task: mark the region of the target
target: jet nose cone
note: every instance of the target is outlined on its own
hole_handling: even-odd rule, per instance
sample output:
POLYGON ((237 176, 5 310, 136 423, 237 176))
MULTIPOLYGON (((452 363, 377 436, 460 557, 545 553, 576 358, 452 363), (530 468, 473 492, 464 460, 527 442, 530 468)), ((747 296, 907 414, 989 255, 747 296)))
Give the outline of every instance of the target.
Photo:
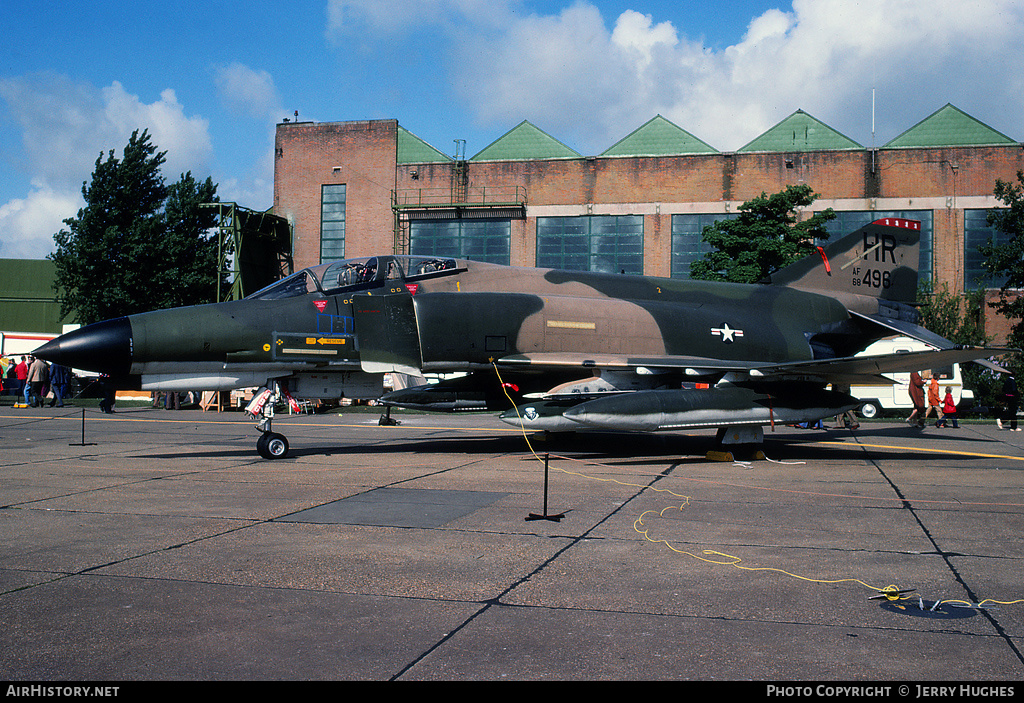
POLYGON ((131 365, 132 349, 132 333, 131 324, 127 316, 93 324, 65 334, 46 343, 34 351, 34 355, 47 361, 73 368, 107 374, 115 376, 128 374, 131 365))

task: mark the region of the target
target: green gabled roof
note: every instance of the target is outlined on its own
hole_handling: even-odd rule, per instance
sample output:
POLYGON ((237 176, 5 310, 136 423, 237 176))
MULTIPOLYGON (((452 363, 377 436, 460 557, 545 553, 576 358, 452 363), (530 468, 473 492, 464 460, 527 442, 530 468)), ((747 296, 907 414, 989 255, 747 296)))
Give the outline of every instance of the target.
POLYGON ((451 158, 399 125, 398 131, 397 164, 420 163, 425 163, 441 161, 451 161, 451 158))
POLYGON ((602 153, 601 156, 658 156, 709 153, 717 153, 717 150, 658 114, 646 123, 602 153))
POLYGON ((470 161, 523 160, 567 158, 582 158, 579 153, 550 136, 529 122, 525 120, 470 159, 470 161))
POLYGON ((740 149, 739 152, 774 152, 863 149, 864 147, 801 110, 797 111, 740 149))
POLYGON ((1016 144, 1016 141, 984 124, 948 103, 937 111, 886 144, 882 148, 940 147, 945 146, 970 146, 1016 144))

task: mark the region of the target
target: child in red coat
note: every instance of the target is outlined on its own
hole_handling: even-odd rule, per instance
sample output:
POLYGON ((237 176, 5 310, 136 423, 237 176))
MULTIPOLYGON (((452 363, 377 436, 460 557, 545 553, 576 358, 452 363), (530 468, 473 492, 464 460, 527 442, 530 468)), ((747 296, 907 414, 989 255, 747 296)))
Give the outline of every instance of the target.
POLYGON ((946 387, 942 407, 943 418, 937 426, 942 427, 946 427, 946 419, 952 420, 952 428, 958 428, 957 409, 950 387, 946 387))

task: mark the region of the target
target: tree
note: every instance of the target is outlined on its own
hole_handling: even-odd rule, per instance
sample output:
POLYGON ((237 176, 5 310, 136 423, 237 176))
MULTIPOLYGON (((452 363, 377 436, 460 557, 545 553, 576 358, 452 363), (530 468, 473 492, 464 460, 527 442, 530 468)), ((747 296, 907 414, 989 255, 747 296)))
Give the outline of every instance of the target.
POLYGON ((216 240, 206 233, 215 223, 215 213, 200 210, 198 203, 216 201, 216 187, 209 178, 200 185, 188 173, 168 188, 160 171, 166 152, 157 152, 147 131, 134 131, 119 160, 113 150, 97 158, 91 183, 83 183, 82 193, 86 204, 75 217, 64 220, 68 228, 55 234, 56 251, 48 257, 54 261, 56 272, 55 288, 62 291, 62 318, 73 314, 83 324, 162 307, 214 301, 218 271, 216 240))
POLYGON ((976 346, 987 344, 991 339, 984 334, 982 309, 985 297, 984 289, 966 292, 963 296, 950 292, 948 284, 943 283, 940 289, 934 291, 930 282, 924 282, 919 286, 917 302, 921 318, 921 324, 929 330, 957 344, 976 346))
POLYGON ((164 213, 165 228, 159 252, 161 259, 156 262, 153 277, 154 293, 152 309, 181 306, 214 301, 217 295, 217 279, 220 269, 216 237, 206 234, 215 223, 213 211, 199 207, 202 203, 217 202, 216 186, 209 177, 204 182, 197 182, 189 171, 169 187, 164 213), (160 268, 160 261, 176 262, 176 266, 160 268))
MULTIPOLYGON (((1013 324, 1007 343, 1017 349, 1024 348, 1024 295, 1007 296, 1007 292, 1012 289, 1024 289, 1024 172, 1017 171, 1017 184, 997 180, 994 190, 995 197, 1004 204, 1005 208, 991 210, 988 215, 988 223, 998 231, 1010 236, 1009 240, 1002 244, 990 243, 977 247, 985 258, 984 266, 993 276, 1006 278, 1000 292, 1000 300, 989 304, 1007 318, 1017 321, 1013 324)), ((1022 370, 1020 355, 1014 354, 1009 359, 1009 363, 1018 373, 1022 370)))
POLYGON ((816 240, 826 240, 828 235, 824 224, 836 217, 834 211, 829 208, 804 221, 797 222, 796 209, 811 205, 818 196, 809 185, 804 185, 788 186, 785 191, 768 196, 764 193, 740 206, 740 215, 735 219, 719 221, 703 229, 702 238, 716 250, 691 263, 691 278, 697 279, 753 283, 761 280, 773 272, 816 251, 816 240))

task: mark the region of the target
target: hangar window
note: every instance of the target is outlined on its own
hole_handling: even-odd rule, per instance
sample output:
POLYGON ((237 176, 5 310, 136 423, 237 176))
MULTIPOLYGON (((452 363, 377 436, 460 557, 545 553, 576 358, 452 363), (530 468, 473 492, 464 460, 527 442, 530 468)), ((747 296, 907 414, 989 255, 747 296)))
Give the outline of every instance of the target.
POLYGON ((411 255, 468 259, 481 262, 508 265, 510 260, 511 219, 470 218, 460 219, 412 220, 409 224, 409 251, 411 255))
POLYGON ((964 285, 966 290, 973 290, 980 287, 989 288, 1001 288, 1006 281, 1006 277, 994 278, 984 266, 985 258, 978 249, 979 246, 991 243, 997 245, 1006 244, 1012 237, 988 224, 987 217, 990 210, 984 209, 964 210, 964 285))
POLYGON ((642 215, 595 215, 591 216, 556 217, 537 217, 537 267, 548 268, 643 275, 643 263, 644 228, 642 215))
POLYGON ((706 213, 704 214, 678 214, 672 215, 671 225, 672 229, 671 252, 671 277, 676 278, 690 278, 691 263, 701 259, 713 249, 703 239, 703 229, 719 220, 732 219, 738 218, 738 213, 706 213))
POLYGON ((342 184, 322 185, 320 237, 320 262, 329 261, 344 258, 345 252, 346 202, 346 185, 342 184))

